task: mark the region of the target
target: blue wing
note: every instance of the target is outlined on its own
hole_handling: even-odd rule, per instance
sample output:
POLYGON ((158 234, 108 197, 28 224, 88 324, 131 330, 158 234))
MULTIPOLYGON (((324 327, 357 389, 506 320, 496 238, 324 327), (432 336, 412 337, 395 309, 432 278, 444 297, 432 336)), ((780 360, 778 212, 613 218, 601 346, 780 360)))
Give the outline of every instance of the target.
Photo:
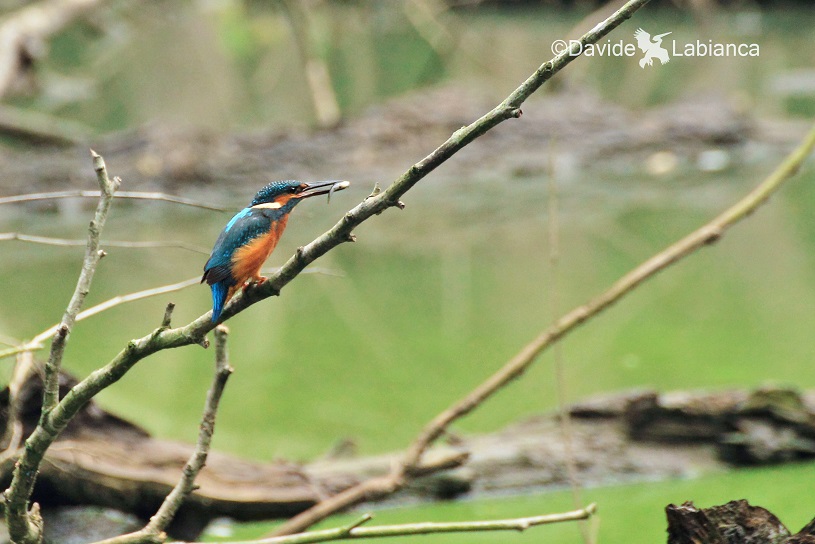
POLYGON ((206 280, 209 285, 227 280, 227 286, 235 285, 235 280, 231 274, 231 261, 235 251, 257 237, 269 231, 271 227, 271 219, 261 210, 249 208, 245 208, 231 219, 216 241, 209 259, 205 265, 202 281, 206 280))
POLYGON ((245 245, 253 239, 267 232, 271 227, 271 219, 261 210, 249 208, 244 208, 231 219, 217 239, 209 259, 204 267, 204 272, 201 282, 205 281, 211 286, 213 303, 212 321, 216 322, 219 318, 231 287, 235 286, 237 282, 231 272, 231 261, 236 250, 245 245))

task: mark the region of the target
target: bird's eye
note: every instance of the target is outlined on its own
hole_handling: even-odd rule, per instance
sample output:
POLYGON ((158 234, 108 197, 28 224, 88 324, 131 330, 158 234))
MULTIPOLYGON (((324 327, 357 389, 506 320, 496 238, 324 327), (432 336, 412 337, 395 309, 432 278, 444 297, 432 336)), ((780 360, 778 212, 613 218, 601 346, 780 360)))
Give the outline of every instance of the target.
POLYGON ((300 188, 296 186, 289 188, 289 192, 293 194, 297 193, 299 189, 300 188))

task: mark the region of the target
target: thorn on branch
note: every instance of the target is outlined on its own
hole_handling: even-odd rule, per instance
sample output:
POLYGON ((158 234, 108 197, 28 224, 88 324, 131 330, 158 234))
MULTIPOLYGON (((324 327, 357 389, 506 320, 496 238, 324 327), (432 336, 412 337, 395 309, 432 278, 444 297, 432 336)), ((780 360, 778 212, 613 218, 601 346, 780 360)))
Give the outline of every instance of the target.
POLYGON ((348 242, 356 242, 356 235, 353 233, 347 233, 349 234, 345 237, 345 241, 348 242))
POLYGON ((402 210, 406 207, 405 203, 400 200, 398 200, 394 205, 400 209, 401 210, 402 210))
POLYGON ((303 246, 299 246, 297 249, 295 254, 297 259, 299 260, 303 260, 304 254, 304 248, 303 246))
POLYGON ((369 195, 363 200, 367 200, 380 194, 381 190, 380 186, 378 182, 376 182, 372 191, 370 195, 369 195))
POLYGON ((718 226, 712 226, 707 229, 706 236, 704 243, 709 245, 714 243, 718 241, 722 237, 723 233, 722 229, 718 226))
POLYGON ((101 249, 99 249, 97 253, 100 259, 105 257, 106 255, 107 257, 107 253, 105 250, 101 249))
POLYGON ((121 181, 121 178, 115 177, 109 180, 104 159, 92 149, 90 151, 93 161, 94 169, 97 175, 97 180, 101 190, 106 197, 110 198, 119 186, 121 181))
POLYGON ((170 328, 171 323, 172 314, 176 305, 172 302, 168 302, 162 321, 161 326, 164 329, 170 328))
POLYGON ((342 534, 347 536, 350 535, 353 530, 354 529, 361 526, 369 521, 373 518, 372 514, 366 513, 357 520, 351 524, 347 526, 342 528, 342 534))

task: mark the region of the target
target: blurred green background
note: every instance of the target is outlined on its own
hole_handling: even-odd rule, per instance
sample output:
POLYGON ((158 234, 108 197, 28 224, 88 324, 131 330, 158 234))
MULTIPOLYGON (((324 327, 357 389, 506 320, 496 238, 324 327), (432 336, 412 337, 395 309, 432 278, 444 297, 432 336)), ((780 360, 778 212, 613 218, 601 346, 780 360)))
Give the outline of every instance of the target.
MULTIPOLYGON (((374 218, 357 229, 358 243, 340 246, 316 263, 327 272, 301 275, 279 297, 254 306, 229 322, 231 360, 235 369, 222 404, 213 447, 256 459, 312 460, 349 437, 363 454, 401 450, 429 419, 491 374, 558 315, 591 298, 636 264, 709 219, 743 195, 774 167, 779 155, 770 154, 710 173, 687 164, 658 177, 636 163, 626 175, 604 172, 601 164, 558 185, 560 262, 554 270, 549 259, 549 180, 545 173, 523 173, 497 186, 488 172, 455 182, 433 183, 432 176, 404 197, 408 208, 374 218), (552 308, 551 283, 558 285, 558 308, 552 308)), ((595 393, 638 387, 661 389, 752 387, 769 382, 803 388, 814 386, 812 332, 815 328, 815 176, 809 168, 755 215, 715 244, 662 274, 563 342, 567 402, 595 393)), ((157 121, 208 127, 225 132, 311 124, 307 88, 283 9, 260 2, 117 3, 110 14, 57 36, 43 68, 44 92, 15 100, 15 104, 77 120, 105 133, 157 121)), ((315 50, 328 66, 342 111, 350 117, 375 104, 421 87, 455 84, 505 95, 550 56, 550 42, 566 35, 590 11, 550 7, 494 8, 441 12, 437 17, 447 35, 432 47, 412 17, 412 2, 325 2, 310 12, 315 50)), ((658 70, 642 71, 632 59, 582 58, 564 71, 573 83, 591 88, 608 100, 638 110, 710 91, 726 95, 756 116, 784 120, 805 119, 815 111, 815 93, 785 92, 778 82, 813 65, 812 10, 781 8, 763 10, 748 5, 717 13, 699 27, 692 14, 664 7, 646 8, 610 37, 627 39, 637 26, 671 30, 685 42, 697 38, 761 43, 761 58, 677 60, 658 70)), ((696 479, 589 489, 584 498, 598 502, 600 542, 663 542, 665 504, 694 499, 701 507, 743 497, 770 509, 795 531, 812 517, 811 464, 703 475, 696 479)), ((138 364, 123 380, 98 397, 104 407, 133 420, 158 436, 194 442, 212 364, 212 351, 191 347, 161 353, 138 364)), ((58 321, 76 281, 83 251, 3 242, 0 248, 0 334, 22 340, 58 321)), ((111 359, 127 342, 157 327, 167 301, 176 302, 175 324, 187 323, 210 308, 209 290, 198 285, 179 293, 124 305, 81 323, 72 335, 64 365, 81 377, 111 359)), ((110 248, 95 278, 89 303, 199 275, 207 256, 181 250, 110 248)), ((182 240, 208 249, 230 215, 156 203, 116 202, 106 230, 107 239, 182 240)), ((455 426, 458 433, 487 432, 558 404, 552 361, 547 354, 526 375, 455 426)), ((437 504, 376 513, 382 522, 510 517, 572 508, 568 492, 437 504)), ((300 205, 269 265, 281 265, 295 249, 324 231, 371 190, 358 184, 331 199, 300 205)), ((0 230, 73 238, 83 238, 89 215, 83 212, 37 212, 5 206, 0 212, 0 230)), ((437 542, 580 541, 576 526, 534 529, 533 534, 423 537, 437 542)), ((266 179, 250 179, 240 195, 225 190, 214 203, 237 210, 266 179)), ((246 525, 234 537, 260 534, 265 526, 246 525)), ((423 157, 402 157, 407 165, 423 157)))

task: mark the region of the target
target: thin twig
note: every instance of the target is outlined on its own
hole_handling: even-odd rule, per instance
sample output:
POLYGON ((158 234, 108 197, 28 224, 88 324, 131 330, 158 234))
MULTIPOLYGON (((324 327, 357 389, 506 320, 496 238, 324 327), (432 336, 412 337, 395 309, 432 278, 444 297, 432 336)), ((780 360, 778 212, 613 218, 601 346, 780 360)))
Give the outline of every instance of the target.
POLYGON ((161 324, 161 328, 170 328, 171 322, 172 314, 175 308, 175 304, 173 302, 169 302, 166 307, 164 316, 161 324))
POLYGON ((212 384, 207 396, 196 448, 183 470, 183 476, 175 488, 165 499, 157 513, 150 520, 145 529, 150 532, 159 533, 166 529, 187 496, 193 491, 194 481, 200 471, 204 467, 212 439, 219 402, 227 381, 233 370, 229 363, 226 342, 229 331, 226 326, 220 325, 215 329, 215 373, 212 384))
POLYGON ((229 331, 225 326, 219 325, 215 330, 215 371, 212 384, 208 392, 199 432, 196 448, 183 469, 181 478, 175 487, 167 496, 155 515, 151 517, 147 525, 139 531, 101 541, 96 544, 133 544, 137 543, 148 544, 164 542, 167 538, 164 532, 173 519, 186 498, 193 492, 195 479, 206 462, 213 434, 219 402, 227 381, 233 370, 229 364, 226 343, 229 331))
MULTIPOLYGON (((430 522, 368 527, 360 527, 358 522, 352 526, 329 529, 243 542, 223 543, 227 544, 305 544, 350 539, 391 537, 446 533, 498 531, 523 531, 532 527, 549 524, 587 519, 596 512, 596 504, 591 504, 585 508, 563 513, 511 519, 464 522, 450 522, 442 523, 430 522)), ((361 521, 367 521, 368 517, 363 517, 361 521)))
MULTIPOLYGON (((95 215, 89 226, 89 232, 83 265, 73 294, 61 321, 54 334, 49 357, 45 365, 44 390, 40 423, 38 428, 45 429, 51 436, 51 442, 60 431, 51 427, 50 414, 59 402, 59 373, 66 342, 90 288, 97 266, 104 253, 99 247, 99 239, 107 218, 113 196, 120 183, 119 178, 109 179, 103 158, 91 150, 94 168, 101 191, 95 215)), ((41 520, 32 521, 28 509, 28 502, 33 488, 38 466, 47 447, 38 448, 27 441, 25 450, 20 462, 16 464, 12 483, 5 494, 6 506, 6 518, 11 539, 22 544, 41 540, 41 520)))
MULTIPOLYGON (((207 255, 211 252, 207 249, 180 241, 125 241, 109 240, 101 242, 101 246, 111 247, 134 248, 176 248, 207 255)), ((15 232, 0 233, 0 242, 5 241, 17 241, 55 246, 70 247, 83 246, 87 244, 87 240, 57 238, 31 235, 15 232)))
MULTIPOLYGON (((224 212, 232 210, 225 208, 194 200, 158 192, 121 191, 116 193, 115 198, 161 201, 210 210, 224 212)), ((0 205, 35 201, 61 199, 70 198, 100 198, 100 192, 88 190, 67 190, 69 191, 46 192, 0 197, 0 205)))

